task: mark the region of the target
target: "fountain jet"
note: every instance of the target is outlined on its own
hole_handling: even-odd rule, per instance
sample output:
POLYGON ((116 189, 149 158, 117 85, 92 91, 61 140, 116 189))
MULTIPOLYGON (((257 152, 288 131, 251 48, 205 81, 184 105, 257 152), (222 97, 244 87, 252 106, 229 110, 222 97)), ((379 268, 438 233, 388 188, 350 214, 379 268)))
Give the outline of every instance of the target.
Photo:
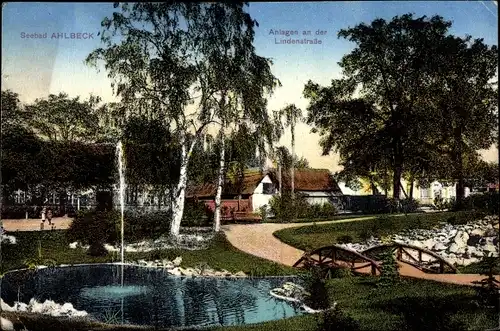
MULTIPOLYGON (((124 204, 125 186, 126 188, 125 182, 125 178, 124 174, 125 170, 124 159, 123 146, 121 141, 118 141, 116 148, 116 153, 118 162, 119 180, 120 203, 121 217, 121 247, 120 251, 121 255, 121 263, 123 268, 124 260, 124 204)), ((122 284, 123 282, 123 271, 122 273, 122 284)))

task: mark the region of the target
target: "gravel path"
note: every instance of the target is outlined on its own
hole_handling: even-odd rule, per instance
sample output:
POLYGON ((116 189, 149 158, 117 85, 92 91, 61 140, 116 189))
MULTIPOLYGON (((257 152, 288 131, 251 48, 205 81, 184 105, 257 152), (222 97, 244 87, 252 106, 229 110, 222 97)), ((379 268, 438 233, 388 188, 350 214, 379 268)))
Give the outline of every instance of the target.
MULTIPOLYGON (((40 230, 41 219, 6 219, 2 220, 4 229, 9 232, 22 231, 35 231, 40 230)), ((73 218, 63 217, 57 217, 52 219, 52 223, 55 225, 55 229, 67 229, 72 222, 73 218)), ((51 228, 46 220, 44 227, 44 231, 52 229, 51 228)))
MULTIPOLYGON (((242 225, 236 224, 223 226, 223 229, 232 245, 241 250, 247 253, 276 262, 286 265, 291 266, 301 257, 304 252, 282 242, 272 235, 276 231, 287 228, 311 225, 314 223, 299 223, 283 224, 263 223, 259 224, 242 225)), ((470 285, 474 281, 480 280, 486 277, 475 274, 427 274, 416 268, 404 263, 400 263, 400 274, 403 276, 464 285, 470 285)), ((361 221, 370 219, 374 217, 363 217, 337 221, 332 221, 317 223, 318 224, 337 223, 361 221)), ((495 277, 500 281, 500 275, 495 277)))

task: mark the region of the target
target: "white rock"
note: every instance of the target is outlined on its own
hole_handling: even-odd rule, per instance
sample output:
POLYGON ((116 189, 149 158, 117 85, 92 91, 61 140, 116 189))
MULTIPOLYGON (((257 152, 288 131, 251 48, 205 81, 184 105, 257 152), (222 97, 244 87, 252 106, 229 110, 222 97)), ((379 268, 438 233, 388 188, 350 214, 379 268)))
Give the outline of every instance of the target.
POLYGON ((484 230, 480 228, 477 228, 473 230, 470 233, 470 235, 475 235, 484 236, 485 231, 484 230))
POLYGON ((3 242, 11 244, 16 244, 16 238, 13 236, 4 234, 0 236, 2 244, 3 242))
POLYGON ((175 258, 172 262, 174 265, 175 266, 177 267, 181 265, 182 261, 182 257, 178 256, 180 257, 175 258))
POLYGON ((19 302, 15 302, 15 306, 14 307, 16 311, 19 311, 24 312, 28 311, 28 305, 25 303, 19 302))
POLYGON ((3 317, 0 317, 0 330, 11 331, 15 331, 13 323, 9 320, 3 317))
POLYGON ((463 247, 467 246, 467 242, 469 238, 469 235, 464 231, 459 231, 454 238, 454 243, 455 243, 461 247, 463 247))
POLYGON ((487 243, 483 248, 484 251, 492 253, 497 251, 497 247, 495 246, 491 243, 487 243))
POLYGON ((7 303, 4 302, 3 299, 0 298, 0 304, 2 311, 11 312, 15 311, 15 309, 7 304, 7 303))
POLYGON ((72 242, 74 243, 70 243, 69 246, 71 249, 76 249, 78 245, 78 242, 72 242))
POLYGON ((433 251, 442 251, 446 250, 447 246, 440 242, 437 242, 432 248, 433 251))
POLYGON ((167 271, 169 272, 169 273, 176 276, 181 276, 182 274, 178 267, 176 267, 167 271))

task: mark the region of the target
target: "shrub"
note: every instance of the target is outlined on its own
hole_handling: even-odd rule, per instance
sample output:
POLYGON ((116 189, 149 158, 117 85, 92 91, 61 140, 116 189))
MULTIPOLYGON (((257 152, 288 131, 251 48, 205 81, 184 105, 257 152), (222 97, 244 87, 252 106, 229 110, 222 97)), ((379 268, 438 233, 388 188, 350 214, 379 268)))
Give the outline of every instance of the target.
POLYGON ((337 242, 341 244, 352 243, 354 241, 352 236, 348 235, 343 235, 337 238, 337 242))
POLYGON ((259 207, 259 215, 261 216, 262 220, 262 222, 267 222, 268 220, 268 209, 267 205, 266 205, 259 207))
POLYGON ((308 213, 308 209, 306 208, 307 202, 300 194, 296 194, 293 201, 291 194, 286 192, 279 196, 279 195, 272 197, 269 203, 270 208, 271 212, 279 222, 289 222, 299 217, 309 217, 308 213))
POLYGON ((208 226, 213 222, 214 213, 204 202, 200 201, 194 202, 196 201, 186 201, 185 203, 183 217, 183 221, 182 226, 208 226))
POLYGON ((306 267, 308 268, 309 272, 303 276, 304 285, 305 289, 310 295, 305 298, 304 303, 308 306, 314 309, 324 309, 329 308, 330 304, 328 293, 326 286, 325 275, 325 270, 318 266, 314 265, 310 265, 306 267))
MULTIPOLYGON (((120 212, 116 210, 106 211, 100 211, 91 210, 87 211, 79 211, 67 232, 68 239, 71 241, 77 241, 89 245, 98 242, 115 244, 119 240, 121 231, 120 212)), ((156 238, 169 231, 171 215, 167 212, 161 211, 146 213, 126 212, 124 216, 124 232, 126 240, 138 240, 148 238, 156 238)))
POLYGON ((394 285, 399 279, 399 274, 398 269, 399 267, 397 262, 393 255, 392 251, 388 249, 388 251, 380 254, 382 262, 381 267, 381 274, 377 284, 378 286, 385 287, 394 285))
POLYGON ((462 225, 479 220, 485 217, 486 216, 483 212, 471 211, 460 211, 455 213, 447 219, 447 222, 452 225, 462 225))
POLYGON ((360 323, 348 315, 344 313, 338 309, 331 309, 319 314, 317 323, 317 331, 356 331, 361 330, 360 323))
POLYGON ((321 208, 321 210, 320 214, 322 217, 329 218, 335 216, 338 212, 337 208, 333 204, 329 203, 324 203, 321 208))
POLYGON ((443 211, 444 210, 451 210, 455 209, 456 203, 456 202, 455 198, 446 199, 446 200, 441 197, 435 197, 434 200, 434 208, 437 210, 443 211))
POLYGON ((426 296, 415 298, 403 298, 395 300, 396 302, 391 303, 391 310, 397 310, 394 312, 402 315, 403 321, 398 329, 411 331, 424 330, 449 331, 463 331, 467 329, 461 322, 454 320, 453 316, 459 308, 456 305, 461 301, 457 298, 449 297, 442 297, 438 298, 426 295, 426 296))
POLYGON ((418 201, 412 198, 408 198, 400 200, 401 210, 402 212, 406 214, 409 213, 413 213, 417 211, 419 206, 419 205, 418 201))
MULTIPOLYGON (((476 194, 470 195, 463 200, 462 208, 465 210, 470 210, 481 211, 489 215, 499 215, 499 192, 486 192, 482 194, 476 194)), ((454 208, 457 208, 456 204, 454 208)))
POLYGON ((109 253, 108 252, 105 248, 103 242, 100 242, 96 241, 91 244, 89 248, 88 253, 90 256, 99 257, 105 256, 109 253))
POLYGON ((352 270, 348 267, 342 266, 340 267, 332 268, 330 269, 328 274, 330 278, 341 278, 339 279, 351 278, 353 275, 352 270))
POLYGON ((497 258, 488 256, 485 252, 485 256, 479 264, 481 271, 481 275, 488 276, 480 281, 475 281, 474 283, 481 286, 474 287, 478 296, 479 300, 483 305, 493 307, 497 310, 499 308, 500 294, 499 292, 500 288, 500 283, 495 278, 495 272, 497 272, 500 265, 497 258))

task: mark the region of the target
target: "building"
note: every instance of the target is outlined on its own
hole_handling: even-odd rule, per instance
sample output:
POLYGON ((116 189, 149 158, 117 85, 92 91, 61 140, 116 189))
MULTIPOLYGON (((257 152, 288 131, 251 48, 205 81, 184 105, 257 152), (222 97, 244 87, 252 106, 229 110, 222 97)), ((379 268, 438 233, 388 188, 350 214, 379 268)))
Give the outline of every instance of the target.
MULTIPOLYGON (((266 171, 247 171, 242 179, 238 181, 227 181, 223 187, 221 199, 221 205, 224 213, 229 211, 244 213, 248 215, 257 213, 263 207, 267 207, 272 197, 279 194, 279 177, 275 169, 270 169, 266 171)), ((330 171, 323 169, 304 169, 295 171, 295 192, 304 195, 307 201, 312 204, 317 204, 332 203, 337 205, 340 202, 339 197, 342 193, 340 189, 332 177, 330 171)), ((207 206, 214 211, 215 207, 215 200, 217 189, 216 185, 212 183, 204 183, 206 184, 188 187, 186 194, 188 200, 204 201, 207 206)), ((282 189, 289 189, 291 186, 290 176, 287 174, 282 174, 282 189)))
MULTIPOLYGON (((329 170, 325 169, 311 169, 296 169, 294 173, 295 180, 294 184, 296 193, 302 194, 310 204, 321 204, 330 203, 339 206, 341 201, 340 197, 343 195, 342 191, 329 170)), ((289 190, 291 186, 290 174, 282 174, 283 184, 282 182, 283 189, 289 190)), ((278 178, 276 171, 271 169, 274 178, 278 178)))

